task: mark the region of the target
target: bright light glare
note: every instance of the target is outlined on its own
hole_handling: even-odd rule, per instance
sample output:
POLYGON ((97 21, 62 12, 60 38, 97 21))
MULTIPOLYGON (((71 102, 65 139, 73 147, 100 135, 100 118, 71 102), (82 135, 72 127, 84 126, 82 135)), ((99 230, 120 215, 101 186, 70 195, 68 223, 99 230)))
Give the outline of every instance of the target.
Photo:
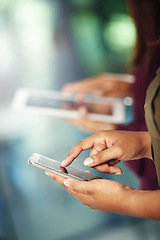
POLYGON ((12 43, 11 42, 8 35, 3 31, 1 32, 0 33, 0 54, 1 52, 0 57, 0 75, 2 78, 3 74, 5 76, 9 70, 11 66, 12 65, 14 60, 13 53, 12 43))
POLYGON ((125 97, 123 101, 126 106, 132 106, 133 104, 133 99, 130 97, 125 97))
POLYGON ((122 52, 126 51, 130 49, 134 46, 136 35, 135 27, 133 22, 131 18, 129 16, 122 14, 113 14, 109 22, 106 26, 104 33, 104 37, 107 44, 113 50, 117 52, 122 52))

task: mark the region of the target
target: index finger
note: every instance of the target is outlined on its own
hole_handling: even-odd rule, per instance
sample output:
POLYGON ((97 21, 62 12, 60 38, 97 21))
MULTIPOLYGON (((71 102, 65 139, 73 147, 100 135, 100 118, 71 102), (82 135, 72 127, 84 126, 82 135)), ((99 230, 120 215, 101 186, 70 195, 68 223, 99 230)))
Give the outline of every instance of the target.
POLYGON ((61 164, 61 166, 66 167, 71 164, 76 157, 78 157, 78 156, 82 151, 90 149, 94 146, 96 139, 96 134, 93 135, 88 137, 76 143, 73 148, 72 148, 67 156, 61 164))

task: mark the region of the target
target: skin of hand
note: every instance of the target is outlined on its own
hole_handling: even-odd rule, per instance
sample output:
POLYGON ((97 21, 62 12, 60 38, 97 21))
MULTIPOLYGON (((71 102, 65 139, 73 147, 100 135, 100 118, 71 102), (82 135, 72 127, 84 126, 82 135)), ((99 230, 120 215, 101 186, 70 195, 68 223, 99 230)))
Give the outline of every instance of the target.
POLYGON ((71 150, 65 159, 61 164, 64 167, 68 166, 82 151, 86 150, 91 149, 90 156, 84 162, 84 166, 91 167, 101 172, 109 173, 113 174, 114 173, 119 174, 123 173, 121 169, 115 165, 121 161, 131 160, 135 159, 139 159, 145 157, 152 159, 151 148, 151 138, 148 132, 142 132, 120 131, 107 131, 103 130, 89 137, 82 140, 75 144, 75 145, 71 150))
POLYGON ((104 103, 106 104, 101 103, 101 97, 97 97, 96 96, 95 101, 91 102, 86 102, 85 99, 81 99, 79 100, 75 99, 74 105, 71 105, 67 103, 63 103, 61 106, 62 109, 68 110, 77 111, 81 108, 84 108, 90 113, 105 114, 112 115, 113 111, 113 106, 110 104, 104 103))
POLYGON ((93 133, 103 130, 101 129, 108 130, 114 130, 116 129, 118 125, 116 124, 109 123, 105 122, 99 122, 90 120, 87 116, 88 113, 86 108, 84 107, 80 107, 78 111, 79 111, 80 115, 79 119, 69 119, 69 123, 70 122, 84 131, 91 133, 93 133))
POLYGON ((136 190, 130 187, 120 183, 113 181, 105 179, 99 179, 93 180, 86 182, 73 179, 67 179, 63 177, 47 172, 45 173, 61 185, 68 190, 69 193, 79 200, 85 205, 89 206, 91 209, 95 209, 106 212, 111 212, 125 214, 136 217, 151 218, 151 219, 160 220, 160 204, 159 200, 160 196, 160 190, 150 191, 142 191, 136 190))
MULTIPOLYGON (((83 80, 72 83, 67 84, 63 87, 62 91, 65 93, 77 93, 76 99, 78 103, 79 102, 82 103, 86 94, 91 94, 99 96, 103 96, 118 97, 132 96, 131 90, 132 84, 133 83, 127 82, 125 80, 125 75, 107 74, 102 74, 100 75, 92 78, 88 78, 83 80)), ((87 116, 87 108, 84 106, 79 108, 80 118, 75 120, 72 119, 68 120, 74 125, 78 127, 84 131, 91 133, 93 133, 103 130, 101 129, 108 130, 113 130, 117 129, 118 125, 117 124, 100 122, 90 120, 87 116)), ((105 112, 104 114, 108 114, 107 109, 106 105, 104 109, 100 109, 98 106, 98 110, 102 111, 106 111, 105 112)), ((66 106, 63 108, 67 108, 70 106, 66 106)), ((109 111, 111 110, 109 107, 109 111)))
POLYGON ((101 74, 101 75, 91 78, 89 78, 79 81, 72 83, 67 84, 63 87, 62 91, 68 93, 77 93, 79 94, 78 98, 83 98, 81 97, 87 94, 91 94, 95 95, 102 96, 119 97, 132 96, 131 89, 132 85, 133 84, 125 81, 123 81, 123 77, 119 77, 118 75, 110 74, 101 74))

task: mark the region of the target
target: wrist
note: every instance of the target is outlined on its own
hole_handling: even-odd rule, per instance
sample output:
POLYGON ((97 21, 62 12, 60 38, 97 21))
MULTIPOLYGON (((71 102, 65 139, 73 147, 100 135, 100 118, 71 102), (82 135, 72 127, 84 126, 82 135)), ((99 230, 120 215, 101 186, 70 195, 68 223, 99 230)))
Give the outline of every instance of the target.
POLYGON ((151 138, 150 134, 146 131, 147 132, 143 132, 142 135, 142 139, 143 153, 144 156, 142 156, 148 158, 152 159, 151 144, 151 138))
POLYGON ((147 218, 151 219, 160 220, 160 203, 159 205, 160 190, 149 191, 145 191, 126 188, 124 191, 123 199, 124 198, 122 213, 121 211, 121 213, 129 215, 134 217, 143 218, 147 218))
POLYGON ((132 215, 132 207, 130 203, 131 201, 131 199, 133 195, 136 190, 126 185, 124 185, 123 190, 122 188, 120 203, 121 201, 121 208, 119 213, 128 215, 132 215))
POLYGON ((112 206, 114 210, 111 212, 115 212, 119 214, 122 214, 131 215, 129 214, 131 211, 129 202, 131 197, 132 197, 132 193, 136 190, 126 185, 124 185, 122 184, 120 188, 118 189, 120 190, 116 189, 116 192, 115 197, 116 198, 112 199, 113 206, 112 206))

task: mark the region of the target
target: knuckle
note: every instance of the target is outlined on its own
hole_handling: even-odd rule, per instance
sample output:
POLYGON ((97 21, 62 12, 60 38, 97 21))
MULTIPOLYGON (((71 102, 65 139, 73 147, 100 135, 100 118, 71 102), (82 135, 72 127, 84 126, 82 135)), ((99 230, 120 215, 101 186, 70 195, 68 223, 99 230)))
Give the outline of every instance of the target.
POLYGON ((83 142, 79 141, 75 144, 74 148, 78 149, 82 149, 82 143, 83 142))
POLYGON ((82 200, 82 203, 87 206, 88 206, 88 202, 84 200, 82 200))
POLYGON ((79 147, 80 143, 80 141, 78 141, 75 145, 75 147, 79 147))
POLYGON ((70 157, 72 155, 71 151, 70 151, 67 156, 66 158, 70 157))
POLYGON ((99 153, 95 155, 94 158, 94 163, 95 165, 99 164, 103 162, 103 155, 102 157, 101 153, 99 153))

